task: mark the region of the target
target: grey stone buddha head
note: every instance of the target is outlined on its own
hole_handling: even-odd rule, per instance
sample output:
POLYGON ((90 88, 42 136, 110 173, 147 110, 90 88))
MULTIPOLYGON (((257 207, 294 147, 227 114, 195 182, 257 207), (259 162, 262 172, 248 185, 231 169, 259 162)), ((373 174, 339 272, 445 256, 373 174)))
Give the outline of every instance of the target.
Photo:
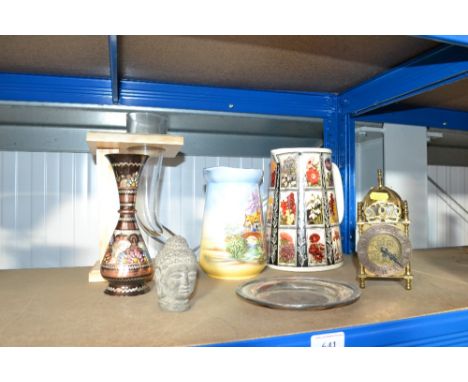
POLYGON ((184 238, 180 236, 174 236, 167 241, 160 253, 156 258, 156 274, 155 278, 160 307, 164 310, 171 311, 184 311, 190 309, 190 298, 195 288, 197 277, 197 261, 195 256, 184 238))

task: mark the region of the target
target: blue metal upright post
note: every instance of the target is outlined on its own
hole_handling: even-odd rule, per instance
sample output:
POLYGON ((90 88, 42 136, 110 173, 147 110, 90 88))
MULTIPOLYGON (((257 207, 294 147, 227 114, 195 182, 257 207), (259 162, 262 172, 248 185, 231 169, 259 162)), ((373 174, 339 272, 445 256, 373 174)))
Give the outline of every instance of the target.
POLYGON ((342 237, 343 251, 349 254, 355 251, 356 206, 355 179, 355 148, 354 121, 348 113, 342 113, 338 106, 336 114, 324 119, 324 147, 330 148, 333 153, 333 160, 339 167, 343 182, 344 196, 344 217, 340 228, 342 237))
POLYGON ((119 89, 118 66, 118 59, 117 36, 113 35, 108 37, 109 56, 110 70, 111 85, 112 93, 112 101, 115 105, 119 103, 119 89))

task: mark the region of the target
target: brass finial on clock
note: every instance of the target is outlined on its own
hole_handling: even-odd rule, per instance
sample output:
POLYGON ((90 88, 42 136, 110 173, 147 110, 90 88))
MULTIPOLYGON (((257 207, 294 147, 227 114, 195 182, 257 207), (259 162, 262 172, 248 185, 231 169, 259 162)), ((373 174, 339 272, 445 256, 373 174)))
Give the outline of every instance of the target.
POLYGON ((357 249, 360 266, 359 280, 361 288, 365 288, 367 278, 389 278, 404 279, 406 282, 405 286, 408 290, 412 288, 412 276, 410 264, 411 244, 409 240, 409 220, 408 203, 401 198, 395 191, 383 184, 383 172, 380 168, 377 172, 378 185, 370 189, 361 202, 357 204, 358 231, 360 236, 357 249))
POLYGON ((383 188, 383 171, 380 169, 378 169, 377 172, 378 183, 378 187, 379 189, 383 188))

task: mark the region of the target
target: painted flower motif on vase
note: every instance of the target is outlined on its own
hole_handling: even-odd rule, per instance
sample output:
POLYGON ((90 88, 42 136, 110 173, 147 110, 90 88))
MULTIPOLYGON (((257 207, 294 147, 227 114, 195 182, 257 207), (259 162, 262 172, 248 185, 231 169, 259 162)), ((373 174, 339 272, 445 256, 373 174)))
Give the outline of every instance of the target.
POLYGON ((306 169, 305 173, 306 181, 308 187, 319 187, 321 186, 320 163, 320 157, 318 156, 312 156, 307 160, 306 165, 306 169))
POLYGON ((343 258, 341 241, 341 237, 339 228, 338 226, 332 228, 332 253, 333 257, 335 260, 335 262, 339 262, 344 259, 343 258))
POLYGON ((325 173, 325 177, 326 187, 330 188, 334 187, 334 184, 332 170, 332 162, 330 157, 326 157, 324 161, 325 173))
POLYGON ((286 158, 281 160, 281 174, 280 179, 281 187, 286 188, 297 188, 297 179, 296 160, 294 156, 287 156, 286 158))
POLYGON ((135 172, 132 174, 121 174, 119 175, 117 180, 118 186, 120 189, 136 189, 138 185, 139 173, 140 172, 135 172))
POLYGON ((145 248, 142 241, 137 234, 131 234, 128 236, 121 234, 117 234, 111 238, 111 241, 102 262, 109 265, 116 265, 118 264, 130 266, 138 266, 145 265, 149 263, 148 257, 144 255, 145 248))
POLYGON ((319 264, 323 264, 326 262, 325 249, 324 238, 324 234, 323 230, 314 230, 308 232, 308 251, 309 265, 319 264))
POLYGON ((287 193, 281 193, 280 210, 280 225, 295 225, 296 219, 296 202, 295 193, 291 192, 287 193))
POLYGON ((270 164, 270 187, 274 188, 276 184, 276 178, 277 164, 275 160, 271 159, 270 164))
POLYGON ((261 263, 265 261, 265 256, 263 234, 261 230, 262 224, 262 215, 259 194, 254 192, 249 199, 244 215, 244 222, 243 227, 226 227, 225 245, 226 251, 230 254, 231 258, 240 261, 261 263))
POLYGON ((306 192, 305 194, 306 204, 305 202, 306 209, 307 223, 308 225, 323 224, 322 200, 321 192, 306 192))
POLYGON ((287 265, 294 265, 296 262, 296 255, 295 242, 293 238, 294 236, 294 231, 290 232, 280 231, 279 234, 279 249, 278 264, 287 265))
POLYGON ((330 224, 337 224, 338 222, 338 214, 336 200, 335 196, 333 192, 329 192, 328 195, 329 217, 330 215, 330 224))

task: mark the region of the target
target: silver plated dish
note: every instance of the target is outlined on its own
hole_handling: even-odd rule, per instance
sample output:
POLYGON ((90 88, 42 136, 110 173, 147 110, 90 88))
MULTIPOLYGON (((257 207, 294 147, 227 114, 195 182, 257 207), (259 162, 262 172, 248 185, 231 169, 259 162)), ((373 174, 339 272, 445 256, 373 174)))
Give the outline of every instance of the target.
POLYGON ((243 284, 236 289, 236 293, 241 297, 253 303, 271 308, 284 309, 327 309, 355 302, 360 296, 360 291, 357 287, 343 282, 309 277, 302 277, 293 276, 289 277, 267 278, 250 281, 243 284))

